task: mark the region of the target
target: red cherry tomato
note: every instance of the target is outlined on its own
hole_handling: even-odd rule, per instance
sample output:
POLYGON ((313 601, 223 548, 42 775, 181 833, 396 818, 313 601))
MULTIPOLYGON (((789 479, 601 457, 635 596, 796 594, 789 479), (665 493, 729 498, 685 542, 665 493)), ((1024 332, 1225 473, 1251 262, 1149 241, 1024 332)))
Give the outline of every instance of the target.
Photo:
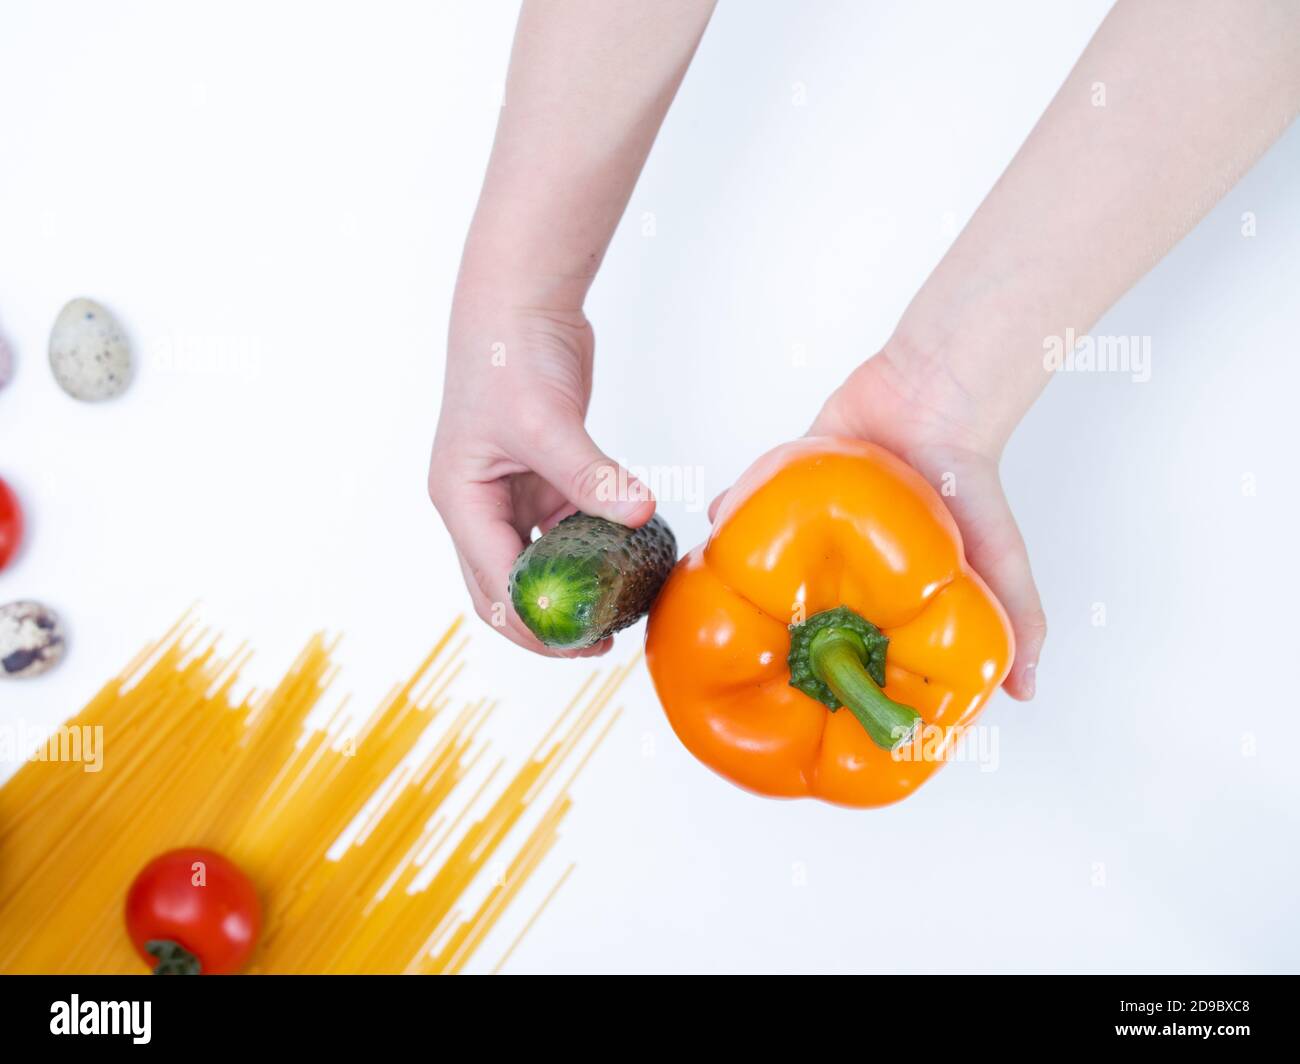
POLYGON ((0 478, 0 570, 3 570, 17 553, 23 534, 23 517, 18 498, 4 480, 0 478))
POLYGON ((158 974, 229 974, 241 970, 252 952, 261 928, 261 906, 252 883, 238 867, 218 853, 204 849, 188 848, 168 852, 153 860, 137 876, 128 893, 125 913, 127 930, 138 953, 158 974))

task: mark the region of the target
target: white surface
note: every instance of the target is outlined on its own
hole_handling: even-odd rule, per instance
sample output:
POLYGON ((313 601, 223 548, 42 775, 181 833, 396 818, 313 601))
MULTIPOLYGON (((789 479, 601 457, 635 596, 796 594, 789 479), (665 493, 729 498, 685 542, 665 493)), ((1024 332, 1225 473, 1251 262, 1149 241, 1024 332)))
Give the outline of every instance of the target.
MULTIPOLYGON (((0 471, 27 499, 32 539, 18 566, 0 576, 0 598, 39 597, 63 611, 74 636, 68 662, 45 682, 0 687, 0 715, 55 724, 196 598, 214 623, 260 648, 256 674, 273 677, 310 629, 345 629, 345 685, 365 701, 407 669, 465 600, 447 540, 423 494, 450 287, 493 129, 514 18, 513 4, 9 4, 0 13, 0 327, 18 353, 18 377, 0 396, 0 471), (58 391, 44 362, 48 329, 62 303, 83 293, 119 314, 143 356, 134 389, 114 405, 83 408, 58 391), (224 353, 224 370, 178 365, 193 350, 224 353)), ((1295 970, 1299 965, 1295 655, 1295 423, 1300 131, 1293 129, 1219 207, 1096 331, 1152 336, 1153 379, 1074 375, 1055 381, 1011 444, 1004 467, 1053 625, 1033 705, 997 698, 983 720, 1001 728, 998 771, 951 765, 903 806, 867 813, 757 800, 696 765, 671 736, 643 673, 624 692, 625 717, 584 776, 551 875, 571 858, 579 868, 513 959, 518 971, 1295 970), (1256 213, 1258 236, 1242 238, 1242 212, 1256 213)), ((803 430, 830 389, 887 336, 903 306, 999 173, 1103 15, 1106 3, 723 3, 665 128, 590 303, 599 343, 593 434, 628 463, 705 467, 706 500, 764 449, 803 430)), ((461 693, 502 695, 506 721, 530 739, 590 666, 534 660, 483 628, 461 693)), ((684 547, 702 537, 706 519, 679 502, 663 506, 684 547)))

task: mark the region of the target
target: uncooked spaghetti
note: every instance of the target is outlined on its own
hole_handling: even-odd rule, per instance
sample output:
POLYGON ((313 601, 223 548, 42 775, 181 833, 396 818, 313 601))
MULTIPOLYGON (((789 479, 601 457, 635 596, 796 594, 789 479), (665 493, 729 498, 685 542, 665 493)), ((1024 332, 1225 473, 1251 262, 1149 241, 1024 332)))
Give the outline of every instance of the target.
MULTIPOLYGON (((461 668, 460 620, 453 623, 410 679, 394 689, 353 735, 340 732, 343 705, 324 728, 306 726, 336 674, 332 642, 313 636, 282 680, 269 692, 237 698, 232 693, 249 655, 243 647, 223 657, 213 638, 185 618, 106 686, 50 741, 67 743, 91 728, 101 728, 105 770, 88 773, 77 760, 53 757, 25 764, 0 790, 0 972, 144 972, 121 925, 124 894, 135 875, 154 855, 183 845, 222 851, 247 872, 256 884, 265 910, 264 933, 249 970, 263 972, 452 973, 461 971, 551 848, 571 803, 567 785, 618 716, 607 707, 633 663, 589 677, 529 758, 501 784, 497 764, 477 786, 471 778, 487 747, 478 733, 494 705, 480 700, 453 711, 449 686, 461 668), (476 898, 471 887, 491 861, 508 862, 489 889, 476 898), (541 811, 526 828, 519 823, 535 802, 541 811)), ((518 920, 526 931, 538 914, 518 920)))

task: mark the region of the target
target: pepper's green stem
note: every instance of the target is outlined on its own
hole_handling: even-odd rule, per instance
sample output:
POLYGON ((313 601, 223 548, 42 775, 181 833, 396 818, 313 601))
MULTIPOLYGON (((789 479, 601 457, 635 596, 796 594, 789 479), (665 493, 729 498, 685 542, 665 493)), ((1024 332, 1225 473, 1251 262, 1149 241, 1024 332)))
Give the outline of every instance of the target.
POLYGON ((862 637, 851 629, 831 626, 817 632, 809 647, 809 661, 814 675, 829 687, 839 701, 851 711, 877 745, 891 752, 910 741, 922 719, 918 712, 887 697, 867 671, 868 650, 862 637))
POLYGON ((197 957, 179 944, 170 940, 149 940, 145 945, 146 950, 159 960, 153 971, 154 975, 201 975, 201 965, 197 957))

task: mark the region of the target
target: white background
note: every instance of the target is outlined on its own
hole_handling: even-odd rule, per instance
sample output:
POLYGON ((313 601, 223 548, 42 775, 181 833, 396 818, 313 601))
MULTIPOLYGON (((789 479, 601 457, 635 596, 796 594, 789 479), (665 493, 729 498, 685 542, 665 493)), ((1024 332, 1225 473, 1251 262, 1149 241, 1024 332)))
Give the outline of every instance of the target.
MULTIPOLYGON (((0 687, 0 716, 54 725, 196 598, 210 621, 260 648, 254 674, 272 679, 312 629, 344 630, 345 685, 365 702, 406 671, 468 599, 424 489, 452 279, 496 119, 515 12, 513 3, 169 4, 5 3, 0 21, 0 327, 19 357, 17 378, 0 396, 0 471, 27 500, 32 538, 19 563, 0 577, 0 600, 37 596, 64 612, 73 638, 66 665, 42 681, 0 687), (87 408, 59 392, 44 361, 50 323, 74 295, 97 297, 117 312, 137 344, 140 377, 120 402, 87 408), (202 347, 252 355, 232 369, 179 368, 172 354, 202 347)), ((954 764, 903 805, 872 813, 755 799, 698 766, 669 732, 643 669, 623 692, 624 718, 585 774, 550 874, 575 859, 578 869, 513 959, 515 971, 904 971, 1295 970, 1299 964, 1297 798, 1295 394, 1300 260, 1300 130, 1293 129, 1177 250, 1106 317, 1096 332, 1152 337, 1153 379, 1074 374, 1055 381, 1012 442, 1003 467, 1053 626, 1032 705, 996 697, 983 720, 1000 728, 998 771, 954 764)), ((652 156, 589 303, 599 342, 592 433, 626 463, 704 467, 703 503, 767 447, 802 432, 831 388, 886 338, 906 303, 1005 165, 1104 14, 1106 3, 730 3, 721 5, 652 156)), ((477 627, 462 695, 497 694, 507 703, 493 739, 510 751, 533 739, 593 665, 537 660, 477 627)), ((685 548, 705 535, 706 517, 680 500, 662 506, 685 548)), ((634 654, 640 630, 620 637, 616 658, 634 654)))

